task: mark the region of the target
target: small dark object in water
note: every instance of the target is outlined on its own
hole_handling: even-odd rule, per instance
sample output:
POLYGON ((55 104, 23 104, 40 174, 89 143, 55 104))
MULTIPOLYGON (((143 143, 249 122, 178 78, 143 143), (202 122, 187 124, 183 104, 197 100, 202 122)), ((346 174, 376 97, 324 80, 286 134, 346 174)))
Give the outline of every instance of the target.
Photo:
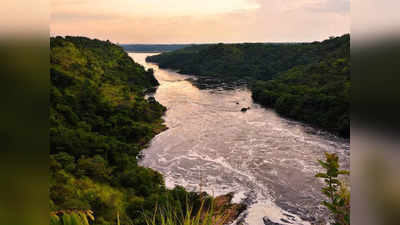
POLYGON ((241 111, 244 112, 245 112, 251 108, 249 107, 245 108, 242 108, 241 111))

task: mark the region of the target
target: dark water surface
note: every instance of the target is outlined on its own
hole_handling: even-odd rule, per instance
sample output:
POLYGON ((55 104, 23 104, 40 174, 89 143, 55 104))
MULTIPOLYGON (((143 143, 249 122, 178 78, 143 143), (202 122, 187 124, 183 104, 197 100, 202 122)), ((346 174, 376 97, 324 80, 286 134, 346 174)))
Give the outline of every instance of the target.
POLYGON ((337 152, 344 167, 349 169, 350 147, 348 141, 314 129, 303 124, 282 118, 273 111, 262 108, 252 101, 250 92, 245 87, 232 90, 200 90, 185 79, 190 77, 169 70, 159 69, 157 65, 145 62, 145 58, 152 53, 128 53, 134 60, 148 68, 153 68, 160 85, 154 96, 159 102, 168 108, 164 120, 169 129, 156 136, 152 141, 150 147, 143 151, 144 156, 141 165, 155 169, 165 176, 167 188, 180 184, 189 190, 204 191, 216 195, 235 192, 234 202, 244 201, 250 206, 243 216, 245 222, 250 225, 263 225, 263 219, 282 224, 313 224, 312 219, 326 218, 326 211, 319 205, 322 198, 320 191, 322 183, 313 175, 321 169, 316 159, 324 159, 324 152, 337 152), (241 112, 242 107, 251 107, 247 112, 241 112))

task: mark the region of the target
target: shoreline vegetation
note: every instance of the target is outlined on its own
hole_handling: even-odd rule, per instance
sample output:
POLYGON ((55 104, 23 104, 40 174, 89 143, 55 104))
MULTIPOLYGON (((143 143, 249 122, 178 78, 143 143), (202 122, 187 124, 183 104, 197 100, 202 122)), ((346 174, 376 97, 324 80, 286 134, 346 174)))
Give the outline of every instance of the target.
POLYGON ((267 108, 273 108, 282 116, 301 121, 348 139, 350 135, 350 92, 351 88, 350 65, 350 35, 346 34, 339 37, 332 37, 321 42, 303 43, 282 43, 276 44, 258 43, 197 45, 148 57, 146 61, 157 63, 160 68, 172 69, 184 74, 190 74, 200 77, 193 83, 200 88, 215 87, 222 84, 229 88, 239 84, 246 84, 251 91, 253 100, 267 108))
MULTIPOLYGON (((204 193, 187 192, 183 187, 178 186, 171 190, 166 189, 162 175, 158 172, 138 165, 140 151, 144 148, 155 135, 167 129, 162 118, 166 108, 152 98, 145 99, 145 93, 154 89, 159 85, 151 69, 147 70, 142 66, 133 61, 121 47, 110 42, 82 37, 68 37, 50 37, 50 106, 49 110, 50 122, 50 183, 49 187, 51 219, 52 224, 66 224, 74 221, 88 222, 86 216, 90 217, 90 224, 102 225, 109 224, 123 224, 146 225, 146 218, 152 216, 156 207, 172 206, 174 210, 184 210, 185 205, 189 204, 195 215, 200 208, 202 201, 211 197, 204 193)), ((230 222, 245 209, 245 205, 231 203, 232 193, 214 198, 217 203, 215 214, 230 215, 230 222)))

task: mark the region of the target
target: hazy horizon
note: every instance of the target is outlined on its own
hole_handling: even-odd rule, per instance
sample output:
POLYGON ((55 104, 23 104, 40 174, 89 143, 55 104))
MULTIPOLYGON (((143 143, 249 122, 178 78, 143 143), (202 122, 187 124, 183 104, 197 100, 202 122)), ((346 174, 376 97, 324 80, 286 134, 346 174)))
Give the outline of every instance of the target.
MULTIPOLYGON (((251 42, 245 41, 243 42, 207 42, 199 43, 201 42, 195 43, 190 42, 186 43, 173 43, 175 42, 169 43, 134 43, 136 42, 130 43, 126 43, 114 42, 115 44, 122 45, 199 45, 218 44, 220 43, 225 44, 243 44, 247 43, 262 44, 287 44, 306 43, 310 43, 315 41, 300 42, 296 41, 288 42, 251 42)), ((62 37, 70 36, 77 37, 85 37, 87 36, 77 35, 52 35, 51 37, 61 36, 62 37)), ((112 40, 93 37, 88 37, 86 38, 97 39, 103 41, 112 40)), ((340 35, 336 36, 337 37, 348 34, 349 33, 345 33, 340 35)), ((316 40, 319 41, 324 41, 322 40, 316 40)), ((329 37, 325 38, 328 39, 329 37)))
POLYGON ((50 32, 51 36, 82 36, 126 44, 177 44, 212 43, 243 43, 304 42, 321 41, 332 36, 339 36, 350 32, 350 0, 299 0, 295 1, 287 0, 205 0, 201 1, 189 0, 117 0, 113 1, 99 0, 53 0, 51 6, 51 19, 50 32))
MULTIPOLYGON (((191 42, 183 43, 185 42, 179 43, 172 42, 170 43, 166 43, 162 42, 158 43, 136 43, 138 42, 127 43, 113 42, 119 45, 198 45, 217 44, 221 43, 226 44, 241 44, 250 43, 271 44, 287 44, 306 43, 310 43, 316 41, 323 41, 327 39, 329 39, 330 36, 320 40, 306 41, 300 42, 302 41, 294 41, 284 42, 280 41, 271 42, 273 41, 267 42, 248 42, 250 41, 236 42, 196 42, 198 43, 191 42)), ((62 36, 62 37, 69 36, 76 36, 87 37, 93 39, 97 39, 103 41, 112 40, 95 37, 91 37, 79 35, 59 35, 55 34, 57 35, 51 35, 51 37, 62 36)), ((339 37, 343 35, 350 34, 350 32, 346 33, 345 33, 337 35, 330 35, 332 36, 339 37)))
MULTIPOLYGON (((175 42, 169 43, 134 43, 136 42, 130 43, 122 43, 116 42, 120 45, 198 45, 217 44, 221 43, 226 44, 237 44, 254 43, 259 44, 257 43, 264 44, 284 44, 289 43, 287 44, 305 43, 309 43, 314 41, 301 42, 297 41, 287 42, 277 42, 279 41, 273 42, 254 42, 244 41, 242 42, 205 42, 199 43, 201 42, 194 43, 190 42, 186 43, 173 43, 175 42)), ((345 33, 343 34, 337 36, 341 36, 346 34, 348 33, 345 33)), ((317 41, 324 41, 322 40, 314 40, 317 41)), ((325 38, 328 39, 329 37, 325 38)))

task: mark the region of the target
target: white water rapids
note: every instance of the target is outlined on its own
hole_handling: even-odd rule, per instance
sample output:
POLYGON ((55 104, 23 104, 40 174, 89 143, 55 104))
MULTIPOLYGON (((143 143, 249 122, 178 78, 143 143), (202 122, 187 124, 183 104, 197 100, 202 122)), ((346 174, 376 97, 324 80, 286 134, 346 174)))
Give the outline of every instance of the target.
POLYGON ((216 89, 212 90, 200 90, 185 79, 189 77, 167 70, 159 69, 157 65, 145 62, 145 57, 153 54, 147 53, 128 53, 134 60, 148 68, 153 68, 160 85, 153 97, 168 109, 164 118, 169 129, 156 136, 147 149, 143 150, 143 159, 141 165, 155 169, 164 175, 167 187, 172 188, 176 185, 180 185, 191 191, 206 191, 214 196, 231 192, 235 192, 234 202, 245 201, 249 206, 242 216, 244 222, 250 225, 263 225, 265 221, 282 224, 314 224, 319 218, 327 218, 326 210, 320 204, 323 197, 320 191, 322 182, 313 176, 322 169, 316 159, 324 159, 324 152, 337 153, 344 168, 349 168, 350 154, 348 141, 314 129, 306 125, 280 117, 272 110, 264 109, 252 101, 249 90, 242 88, 231 90, 216 89), (251 107, 247 112, 241 112, 242 107, 251 107))

